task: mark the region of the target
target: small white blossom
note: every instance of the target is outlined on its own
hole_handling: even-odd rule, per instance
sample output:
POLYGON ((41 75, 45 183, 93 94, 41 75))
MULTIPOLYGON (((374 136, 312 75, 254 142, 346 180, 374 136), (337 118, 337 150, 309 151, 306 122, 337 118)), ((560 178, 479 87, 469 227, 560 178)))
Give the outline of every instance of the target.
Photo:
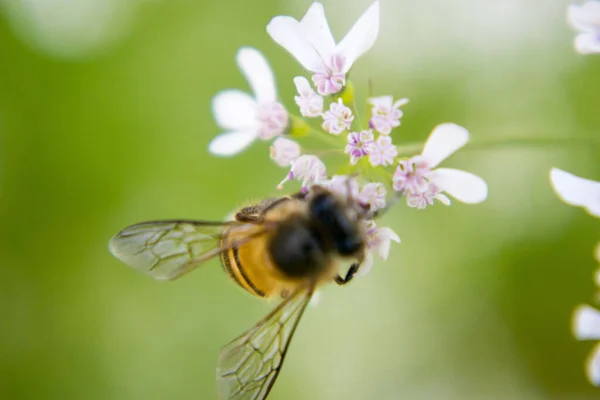
POLYGON ((282 105, 277 102, 277 98, 273 74, 266 60, 260 52, 252 48, 243 48, 238 51, 236 58, 238 65, 248 80, 254 93, 254 98, 239 90, 226 90, 219 93, 213 98, 213 112, 218 125, 227 131, 214 138, 209 145, 209 151, 214 154, 224 156, 231 156, 241 151, 258 138, 267 140, 283 133, 288 125, 288 113, 282 105))
POLYGON ((321 115, 323 111, 324 99, 312 89, 307 79, 301 76, 294 78, 294 82, 298 91, 299 95, 294 97, 296 104, 299 106, 301 114, 306 117, 316 117, 321 115))
POLYGON ((427 182, 425 187, 426 188, 414 191, 412 190, 407 190, 406 194, 407 198, 407 202, 408 206, 419 209, 423 209, 429 206, 434 204, 434 200, 436 199, 446 205, 450 205, 450 201, 448 197, 442 193, 438 187, 434 184, 430 182, 427 182))
POLYGON ((267 27, 267 31, 273 39, 295 57, 305 69, 314 73, 312 78, 320 95, 329 95, 339 92, 346 83, 346 75, 356 60, 372 47, 377 37, 379 28, 379 2, 375 1, 360 17, 344 38, 336 45, 324 13, 323 5, 317 2, 313 3, 300 22, 289 16, 278 16, 272 19, 267 27))
POLYGON ((575 47, 578 52, 582 54, 596 54, 600 53, 600 2, 592 0, 586 2, 582 5, 573 4, 568 7, 568 21, 574 28, 580 32, 575 39, 575 47))
POLYGON ((301 153, 301 148, 299 144, 291 140, 282 137, 278 137, 274 142, 270 148, 270 155, 271 159, 275 161, 279 166, 285 167, 291 165, 293 161, 299 157, 301 153))
POLYGON ((408 99, 401 99, 393 102, 393 96, 383 96, 369 99, 369 102, 373 105, 372 110, 372 116, 369 122, 370 126, 376 131, 385 135, 389 135, 392 129, 400 125, 400 119, 404 113, 399 108, 408 102, 408 99))
POLYGON ((376 140, 375 145, 373 150, 369 152, 369 161, 372 166, 378 166, 380 165, 385 167, 394 163, 394 160, 398 153, 396 146, 392 144, 392 141, 390 137, 385 135, 382 135, 376 140))
POLYGON ((338 101, 330 104, 330 110, 325 112, 323 116, 324 121, 321 127, 327 132, 336 135, 338 135, 350 128, 352 122, 354 118, 350 109, 344 105, 340 97, 338 101))
MULTIPOLYGON (((594 308, 587 305, 582 305, 577 307, 573 316, 573 332, 575 337, 579 340, 600 340, 600 312, 594 308)), ((597 386, 600 386, 600 345, 597 345, 587 361, 587 371, 588 377, 591 383, 597 386)))
POLYGON ((468 133, 466 129, 454 124, 443 124, 436 127, 430 135, 425 144, 421 155, 399 162, 393 177, 393 184, 394 190, 406 194, 409 205, 413 207, 422 208, 433 203, 433 199, 437 199, 446 204, 450 204, 449 199, 441 193, 445 193, 464 203, 479 203, 487 198, 487 184, 479 176, 460 170, 445 168, 433 169, 441 162, 466 144, 468 140, 468 133))
POLYGON ((355 165, 359 159, 367 155, 375 149, 375 145, 374 138, 373 134, 371 130, 365 130, 360 132, 353 132, 349 133, 347 139, 348 143, 345 148, 345 153, 350 154, 350 164, 355 165))
POLYGON ((373 264, 373 254, 377 254, 384 262, 388 258, 390 249, 391 241, 394 241, 400 244, 400 239, 394 231, 386 227, 378 228, 373 220, 365 222, 367 231, 366 238, 367 236, 367 242, 365 254, 365 257, 357 273, 358 276, 364 276, 369 272, 373 264))
POLYGON ((358 196, 358 200, 361 204, 370 206, 369 210, 373 212, 377 210, 385 207, 386 203, 386 196, 387 192, 383 184, 376 182, 371 182, 364 185, 360 192, 358 196))
POLYGON ((550 179, 555 191, 562 200, 570 205, 582 207, 593 216, 600 217, 600 182, 598 182, 579 177, 565 171, 556 168, 552 168, 550 174, 550 179))
POLYGON ((288 181, 296 179, 302 181, 302 191, 306 190, 311 183, 325 180, 327 177, 325 164, 317 157, 313 155, 302 155, 292 162, 290 171, 284 180, 278 185, 278 189, 281 189, 283 184, 288 181))

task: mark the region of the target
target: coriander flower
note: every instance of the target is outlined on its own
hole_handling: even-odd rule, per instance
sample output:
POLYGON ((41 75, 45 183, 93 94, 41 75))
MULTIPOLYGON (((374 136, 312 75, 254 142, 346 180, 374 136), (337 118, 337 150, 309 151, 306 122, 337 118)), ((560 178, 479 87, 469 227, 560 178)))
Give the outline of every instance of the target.
POLYGON ((588 1, 581 5, 573 4, 568 7, 568 21, 574 28, 580 32, 575 39, 575 47, 578 52, 582 54, 587 54, 600 53, 600 1, 588 1))
POLYGON ((430 182, 427 182, 425 188, 417 191, 409 190, 406 192, 407 198, 407 204, 411 207, 419 209, 423 209, 434 204, 434 200, 436 199, 441 202, 445 205, 450 205, 450 201, 448 197, 442 193, 440 189, 434 184, 430 182))
POLYGON ((385 135, 381 135, 376 141, 373 149, 369 153, 369 161, 372 166, 384 166, 392 165, 396 156, 398 155, 398 152, 396 146, 392 144, 392 141, 390 137, 385 135))
POLYGON ((368 124, 376 131, 385 135, 389 135, 392 129, 400 125, 400 119, 404 113, 398 108, 400 107, 408 102, 408 99, 404 98, 393 102, 393 96, 383 96, 369 99, 369 102, 373 105, 372 110, 372 116, 368 124))
POLYGON ((290 171, 287 176, 283 179, 277 187, 278 189, 282 189, 284 183, 294 179, 302 181, 302 190, 305 191, 310 184, 327 179, 325 164, 317 157, 313 155, 302 155, 292 162, 290 171))
POLYGON ((350 163, 355 166, 359 159, 367 155, 372 152, 375 148, 374 136, 371 130, 365 130, 360 132, 352 132, 348 134, 347 141, 348 143, 345 148, 345 153, 350 154, 350 163))
POLYGON ((301 148, 299 144, 291 140, 281 137, 280 137, 275 140, 270 148, 270 155, 271 159, 275 161, 279 165, 283 167, 291 165, 293 161, 300 157, 301 152, 301 148))
POLYGON ((442 191, 464 203, 479 203, 487 198, 487 184, 478 176, 461 170, 446 168, 435 168, 444 160, 466 144, 469 137, 466 129, 454 124, 448 123, 437 126, 430 135, 426 142, 422 153, 407 160, 403 160, 399 162, 393 177, 393 184, 394 190, 406 194, 409 206, 422 208, 433 203, 433 199, 437 199, 448 205, 449 201, 442 191))
MULTIPOLYGON (((580 305, 575 311, 573 317, 573 332, 575 337, 579 340, 600 340, 600 312, 594 308, 587 305, 580 305)), ((600 344, 598 344, 588 359, 586 368, 587 370, 588 378, 593 385, 600 386, 600 344)))
POLYGON ((360 204, 370 206, 369 210, 373 212, 380 209, 384 208, 386 204, 386 196, 387 192, 383 184, 378 182, 371 182, 364 185, 360 192, 358 196, 358 200, 360 204))
POLYGON ((239 90, 231 89, 220 92, 213 99, 213 112, 218 125, 227 131, 214 138, 209 145, 209 151, 214 154, 224 156, 231 156, 241 151, 258 138, 268 140, 285 132, 288 125, 288 113, 282 105, 277 102, 277 98, 273 74, 264 56, 255 49, 246 47, 239 50, 236 57, 238 65, 246 77, 254 93, 253 97, 239 90))
POLYGON ((330 110, 326 111, 323 116, 323 121, 322 128, 327 132, 331 134, 338 135, 350 128, 352 122, 354 118, 350 109, 344 105, 342 100, 340 97, 337 102, 330 103, 330 110))
POLYGON ((296 104, 299 106, 302 116, 309 117, 316 117, 321 115, 323 110, 324 99, 312 89, 307 79, 301 76, 299 76, 294 78, 294 82, 296 86, 299 96, 294 97, 296 104))
POLYGON ((562 200, 570 205, 582 207, 593 216, 600 217, 600 182, 594 181, 576 176, 572 174, 557 168, 552 168, 550 174, 550 179, 555 191, 562 200))
POLYGON ((375 1, 361 16, 342 40, 336 45, 325 16, 323 5, 317 2, 313 3, 300 22, 289 16, 278 16, 272 19, 267 27, 267 31, 273 39, 295 57, 306 70, 313 72, 312 79, 320 95, 330 95, 338 92, 346 85, 346 75, 356 60, 371 48, 377 38, 379 27, 379 2, 375 1))
POLYGON ((369 272, 373 264, 373 254, 377 254, 384 262, 388 258, 390 249, 391 241, 394 241, 400 244, 400 239, 396 233, 391 229, 386 227, 378 228, 373 220, 365 221, 367 232, 367 244, 365 253, 365 257, 356 275, 359 276, 364 276, 369 272))

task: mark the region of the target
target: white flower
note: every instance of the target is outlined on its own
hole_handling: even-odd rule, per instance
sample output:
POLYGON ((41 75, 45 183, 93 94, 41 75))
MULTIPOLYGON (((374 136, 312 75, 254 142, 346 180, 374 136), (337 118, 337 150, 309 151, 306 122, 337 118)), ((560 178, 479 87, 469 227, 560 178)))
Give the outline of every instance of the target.
POLYGON ((586 364, 586 370, 589 380, 592 384, 596 386, 600 386, 600 344, 595 346, 595 347, 588 358, 586 364))
POLYGON ((579 177, 565 171, 556 168, 552 168, 550 174, 550 179, 555 191, 563 201, 571 205, 583 207, 591 214, 600 218, 600 182, 598 182, 579 177))
POLYGON ((437 126, 430 135, 425 144, 421 155, 399 162, 393 177, 394 190, 405 193, 410 206, 417 207, 425 206, 433 202, 434 197, 446 204, 450 201, 444 196, 439 196, 444 192, 464 203, 478 203, 484 201, 487 196, 487 184, 478 176, 461 170, 446 168, 433 169, 441 162, 466 144, 469 138, 467 130, 457 125, 448 123, 437 126))
POLYGON ((387 227, 377 228, 377 227, 374 221, 366 221, 367 237, 367 242, 365 254, 365 257, 357 273, 358 276, 364 276, 369 272, 373 264, 373 254, 377 254, 383 261, 387 260, 389 254, 391 241, 394 241, 400 244, 400 239, 394 231, 387 227))
POLYGON ((369 161, 372 166, 377 166, 381 165, 385 167, 394 163, 394 158, 399 154, 395 145, 394 146, 390 137, 385 135, 380 135, 378 139, 376 140, 374 148, 369 153, 369 161))
POLYGON ((317 157, 313 155, 302 155, 292 162, 290 171, 284 180, 278 185, 278 189, 281 189, 284 183, 290 180, 296 179, 302 181, 302 191, 306 190, 308 186, 312 183, 325 180, 327 177, 325 164, 317 157))
POLYGON ((400 107, 408 102, 408 99, 401 99, 393 102, 393 96, 382 96, 369 99, 369 102, 373 105, 372 112, 372 116, 369 122, 373 129, 378 132, 385 135, 390 134, 392 129, 400 125, 400 119, 404 113, 398 108, 400 107))
POLYGON ((285 167, 291 165, 293 161, 299 157, 301 153, 301 148, 299 144, 291 140, 282 137, 278 137, 274 142, 270 148, 270 155, 271 159, 275 161, 279 166, 285 167))
POLYGON ((330 110, 325 112, 323 116, 324 121, 322 127, 326 132, 337 135, 350 128, 352 122, 354 118, 350 109, 344 105, 340 97, 337 102, 330 103, 330 110))
POLYGON ((346 83, 346 75, 355 61, 359 57, 371 48, 377 38, 379 27, 379 2, 375 1, 360 17, 343 39, 337 45, 332 35, 324 13, 323 5, 317 2, 313 3, 300 22, 289 16, 278 16, 272 19, 267 27, 267 31, 274 40, 294 56, 304 68, 314 73, 312 78, 320 95, 327 95, 339 92, 346 83))
MULTIPOLYGON (((573 332, 575 337, 579 340, 600 340, 600 312, 594 308, 587 305, 582 305, 577 307, 573 316, 573 332)), ((591 354, 587 362, 587 371, 588 377, 591 383, 597 386, 600 386, 600 345, 598 345, 591 354)))
POLYGON ((359 203, 370 206, 369 210, 373 212, 377 210, 385 207, 386 203, 386 189, 382 183, 374 182, 365 184, 358 196, 359 203))
POLYGON ((568 21, 574 28, 580 32, 575 39, 575 47, 578 52, 582 54, 587 54, 600 53, 600 2, 596 1, 588 1, 581 5, 573 4, 568 7, 568 21))
POLYGON ((573 332, 575 337, 579 340, 600 340, 600 312, 594 308, 587 305, 580 305, 575 311, 573 317, 573 332))
POLYGON ((426 189, 413 190, 406 190, 407 202, 408 206, 419 209, 423 209, 429 206, 434 204, 434 200, 437 199, 445 205, 450 205, 451 203, 448 197, 442 193, 438 187, 434 184, 430 182, 427 182, 425 188, 426 189))
POLYGON ((359 159, 367 155, 375 149, 375 143, 373 134, 371 130, 365 130, 360 132, 352 132, 348 134, 347 141, 348 143, 345 148, 345 153, 350 154, 350 163, 355 166, 359 159))
POLYGON ((234 155, 245 148, 258 138, 267 140, 283 133, 288 126, 288 113, 281 104, 277 102, 277 98, 273 74, 266 60, 260 52, 252 48, 243 48, 238 51, 236 58, 238 65, 246 77, 254 93, 254 98, 242 91, 231 89, 220 92, 213 99, 213 112, 218 125, 227 131, 213 139, 209 145, 209 151, 214 154, 224 156, 234 155))
POLYGON ((294 97, 296 104, 299 106, 301 114, 306 117, 316 117, 321 115, 323 110, 324 99, 312 89, 307 79, 301 76, 294 78, 294 80, 299 96, 294 97))

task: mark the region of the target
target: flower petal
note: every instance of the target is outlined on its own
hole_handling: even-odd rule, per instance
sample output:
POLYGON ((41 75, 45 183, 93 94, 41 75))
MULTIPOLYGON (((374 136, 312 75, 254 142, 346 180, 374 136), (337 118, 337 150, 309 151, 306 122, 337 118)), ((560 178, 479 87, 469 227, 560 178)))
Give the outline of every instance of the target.
POLYGON ((293 79, 293 80, 296 87, 297 91, 300 95, 306 94, 310 94, 314 93, 314 91, 310 85, 309 81, 303 76, 298 76, 293 79))
POLYGON ((572 326, 574 336, 579 340, 600 340, 600 311, 588 305, 580 305, 574 310, 572 326))
POLYGON ((600 3, 596 1, 588 1, 581 6, 574 4, 569 6, 567 16, 568 21, 574 28, 583 32, 594 33, 600 25, 600 3))
POLYGON ((350 30, 337 46, 336 52, 344 58, 344 68, 342 72, 348 72, 357 58, 369 50, 373 45, 377 37, 379 29, 379 1, 375 1, 359 18, 350 30))
POLYGON ((257 105, 255 100, 246 93, 238 90, 231 89, 220 92, 214 96, 212 103, 213 114, 217 123, 221 128, 235 130, 244 130, 258 125, 257 116, 257 105))
POLYGON ((265 57, 256 49, 248 47, 243 47, 238 51, 236 59, 239 67, 248 81, 254 93, 258 103, 268 103, 275 102, 277 98, 274 76, 272 71, 265 57))
POLYGON ((386 96, 382 96, 370 98, 369 97, 368 102, 375 107, 379 106, 387 109, 392 108, 393 104, 393 96, 389 95, 384 95, 386 96))
POLYGON ((365 254, 364 258, 361 264, 360 265, 358 270, 355 275, 358 276, 364 276, 368 274, 372 268, 374 260, 373 259, 373 255, 371 251, 366 251, 365 254))
POLYGON ((594 348, 587 361, 586 365, 586 369, 588 378, 592 384, 596 386, 600 386, 600 343, 594 347, 594 348))
POLYGON ((598 38, 597 34, 589 33, 583 33, 576 36, 575 42, 575 47, 577 51, 582 54, 591 54, 600 53, 600 41, 598 38))
POLYGON ((432 182, 441 190, 452 196, 457 200, 469 204, 480 203, 486 199, 488 191, 486 182, 481 177, 465 171, 447 168, 440 168, 431 172, 427 177, 432 182))
POLYGON ((380 258, 386 261, 389 255, 390 245, 392 240, 398 243, 402 242, 401 241, 398 235, 391 229, 387 227, 377 228, 377 234, 380 238, 380 244, 375 250, 380 258))
POLYGON ((223 133, 213 139, 209 145, 209 151, 215 155, 226 156, 231 156, 238 153, 244 149, 256 139, 257 135, 255 131, 235 131, 223 133))
POLYGON ((571 205, 584 207, 590 213, 595 216, 600 217, 600 182, 598 182, 579 177, 565 171, 552 167, 550 175, 551 182, 557 194, 562 200, 571 205))
POLYGON ((291 17, 287 16, 277 16, 271 20, 267 27, 267 31, 274 41, 280 45, 295 57, 305 69, 313 72, 324 71, 325 67, 317 51, 310 42, 299 22, 291 17))
POLYGON ((393 103, 393 108, 397 108, 396 109, 408 103, 409 101, 409 99, 407 98, 403 98, 398 100, 393 103))
POLYGON ((322 3, 314 2, 300 22, 305 34, 309 41, 319 54, 323 60, 328 60, 333 54, 335 50, 335 42, 331 32, 326 18, 324 13, 324 9, 322 3))
POLYGON ((468 131, 462 127, 452 123, 447 123, 436 126, 426 141, 422 154, 426 159, 430 168, 434 168, 441 162, 462 147, 468 142, 469 136, 468 131))

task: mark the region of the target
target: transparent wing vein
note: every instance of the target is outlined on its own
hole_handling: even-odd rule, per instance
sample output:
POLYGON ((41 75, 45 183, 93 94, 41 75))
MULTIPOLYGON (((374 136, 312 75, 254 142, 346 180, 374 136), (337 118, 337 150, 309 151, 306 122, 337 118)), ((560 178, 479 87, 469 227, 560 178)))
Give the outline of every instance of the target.
POLYGON ((283 363, 290 341, 312 293, 312 289, 304 288, 297 291, 291 296, 286 299, 266 317, 255 326, 222 348, 219 354, 217 373, 217 386, 219 399, 252 400, 261 400, 265 398, 271 389, 283 363))
POLYGON ((173 280, 191 270, 201 263, 221 253, 220 243, 225 229, 235 223, 228 223, 197 221, 153 221, 133 225, 120 232, 112 238, 109 244, 110 251, 127 265, 158 280, 173 280))

